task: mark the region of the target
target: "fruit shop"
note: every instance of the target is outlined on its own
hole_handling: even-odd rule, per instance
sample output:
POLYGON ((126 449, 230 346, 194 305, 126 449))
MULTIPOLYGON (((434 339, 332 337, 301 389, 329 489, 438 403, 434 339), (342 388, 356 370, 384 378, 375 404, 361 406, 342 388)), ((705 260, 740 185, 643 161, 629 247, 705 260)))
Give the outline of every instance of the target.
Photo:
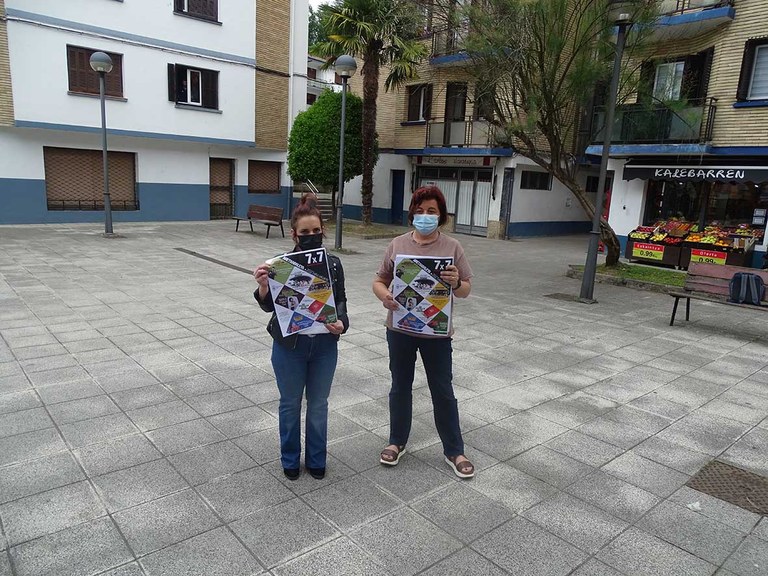
POLYGON ((741 266, 752 266, 755 247, 762 246, 768 217, 768 169, 762 165, 730 166, 637 166, 631 162, 624 167, 624 179, 647 176, 643 223, 628 234, 624 255, 628 260, 686 269, 691 262, 741 266))

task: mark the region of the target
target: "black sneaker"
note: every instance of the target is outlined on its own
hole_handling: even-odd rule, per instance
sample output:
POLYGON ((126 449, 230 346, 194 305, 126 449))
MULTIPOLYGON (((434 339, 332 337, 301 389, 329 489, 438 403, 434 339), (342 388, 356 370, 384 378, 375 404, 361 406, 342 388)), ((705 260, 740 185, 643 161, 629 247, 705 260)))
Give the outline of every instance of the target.
POLYGON ((298 468, 283 468, 284 474, 288 479, 294 481, 298 479, 300 474, 300 469, 298 468))
POLYGON ((307 470, 311 476, 315 479, 320 480, 324 478, 326 473, 326 467, 320 468, 315 468, 307 467, 307 470))

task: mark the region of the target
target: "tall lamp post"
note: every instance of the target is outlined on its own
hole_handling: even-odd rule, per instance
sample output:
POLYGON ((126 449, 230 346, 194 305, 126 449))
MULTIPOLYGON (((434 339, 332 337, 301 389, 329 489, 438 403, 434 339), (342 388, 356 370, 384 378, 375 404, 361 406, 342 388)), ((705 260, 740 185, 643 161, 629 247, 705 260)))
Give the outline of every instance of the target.
POLYGON ((593 303, 594 287, 600 236, 600 225, 603 209, 604 190, 607 177, 607 168, 610 151, 622 59, 628 30, 632 24, 631 15, 632 0, 613 0, 610 5, 609 12, 618 29, 615 51, 613 71, 607 100, 604 130, 604 135, 597 191, 592 226, 580 293, 580 300, 584 302, 593 303))
POLYGON ((103 52, 94 52, 90 58, 90 65, 93 70, 99 74, 99 81, 101 112, 103 167, 104 192, 105 230, 105 235, 112 235, 113 231, 111 205, 109 188, 108 165, 107 130, 106 131, 105 81, 105 77, 113 68, 113 64, 109 55, 103 52))
POLYGON ((344 154, 346 119, 346 102, 347 80, 356 73, 357 65, 355 60, 352 56, 346 55, 341 55, 336 59, 334 67, 336 72, 342 79, 342 94, 341 117, 340 142, 339 156, 338 191, 336 213, 335 249, 341 249, 342 245, 343 194, 344 190, 344 154))

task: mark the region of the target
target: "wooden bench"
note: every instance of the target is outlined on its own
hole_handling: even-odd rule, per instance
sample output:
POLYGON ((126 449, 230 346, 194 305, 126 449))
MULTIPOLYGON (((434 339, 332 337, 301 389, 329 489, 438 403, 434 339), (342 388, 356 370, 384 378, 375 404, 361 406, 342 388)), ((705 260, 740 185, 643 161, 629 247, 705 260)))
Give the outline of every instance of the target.
MULTIPOLYGON (((670 296, 675 298, 669 326, 673 326, 675 318, 680 299, 686 299, 686 321, 689 321, 691 299, 701 300, 738 307, 747 308, 757 311, 768 311, 768 306, 760 307, 748 304, 740 304, 729 302, 729 283, 734 274, 738 272, 746 272, 759 275, 768 287, 768 270, 762 270, 743 267, 698 263, 690 263, 682 292, 669 292, 670 296)), ((764 295, 763 303, 768 302, 764 295)))
POLYGON ((253 222, 261 223, 267 225, 267 231, 266 238, 268 238, 270 230, 272 226, 279 226, 283 237, 285 236, 283 225, 283 208, 254 205, 250 205, 247 214, 246 218, 238 217, 232 217, 237 221, 236 228, 236 233, 239 229, 240 220, 248 220, 252 233, 253 231, 253 222))

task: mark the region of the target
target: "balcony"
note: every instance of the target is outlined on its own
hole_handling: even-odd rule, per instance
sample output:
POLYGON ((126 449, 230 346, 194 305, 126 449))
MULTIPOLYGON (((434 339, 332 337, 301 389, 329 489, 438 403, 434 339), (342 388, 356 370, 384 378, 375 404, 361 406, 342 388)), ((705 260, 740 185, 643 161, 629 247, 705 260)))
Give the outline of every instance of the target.
POLYGON ((735 16, 734 0, 662 0, 659 4, 660 18, 656 21, 652 35, 653 40, 659 42, 671 40, 681 40, 697 37, 733 20, 735 16))
POLYGON ((432 32, 432 49, 430 59, 431 65, 444 65, 459 64, 464 62, 469 58, 463 48, 463 44, 467 30, 465 27, 449 27, 447 28, 437 29, 432 32))
MULTIPOLYGON (((696 144, 711 141, 716 109, 716 98, 706 98, 686 102, 672 108, 666 105, 653 105, 635 104, 617 107, 611 138, 612 144, 623 145, 696 144)), ((605 107, 596 107, 593 112, 592 125, 592 144, 601 144, 604 140, 605 118, 605 107)))
POLYGON ((462 120, 447 121, 444 119, 434 119, 427 122, 426 141, 426 147, 492 147, 494 142, 493 133, 493 128, 487 121, 469 118, 462 120))

